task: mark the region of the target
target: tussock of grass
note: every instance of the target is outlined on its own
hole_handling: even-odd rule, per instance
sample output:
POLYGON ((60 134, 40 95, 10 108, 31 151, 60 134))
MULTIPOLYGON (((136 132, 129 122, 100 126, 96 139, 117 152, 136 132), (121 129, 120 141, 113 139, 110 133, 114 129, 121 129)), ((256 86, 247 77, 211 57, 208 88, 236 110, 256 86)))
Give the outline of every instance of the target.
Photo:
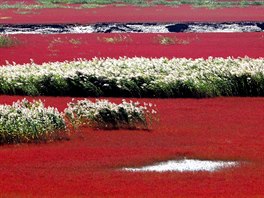
POLYGON ((84 3, 86 4, 82 4, 80 8, 80 9, 83 8, 100 8, 106 6, 104 5, 96 4, 92 4, 84 3))
POLYGON ((120 43, 128 43, 132 42, 132 40, 130 36, 120 35, 116 36, 110 37, 97 37, 97 40, 105 43, 109 43, 113 44, 120 43))
POLYGON ((5 48, 14 46, 18 44, 18 40, 7 35, 0 35, 0 48, 5 48))
POLYGON ((10 105, 0 105, 0 144, 6 143, 11 144, 11 143, 32 142, 40 142, 60 139, 66 137, 66 127, 63 116, 60 114, 56 108, 50 107, 46 108, 41 101, 36 101, 30 102, 24 98, 22 101, 18 101, 10 105))
POLYGON ((33 143, 45 142, 54 140, 69 139, 69 132, 73 132, 73 130, 81 126, 86 126, 99 129, 128 129, 133 130, 135 129, 150 130, 153 122, 158 120, 154 117, 156 113, 155 106, 150 103, 145 103, 141 105, 137 102, 127 102, 124 100, 119 104, 112 103, 107 100, 97 100, 96 102, 92 102, 86 99, 77 101, 70 102, 64 112, 60 113, 55 107, 45 107, 44 104, 41 100, 30 102, 26 99, 22 99, 24 100, 15 102, 11 105, 0 105, 0 144, 29 143, 35 142, 33 143))
POLYGON ((164 45, 174 45, 176 43, 175 39, 174 39, 170 37, 160 36, 160 34, 157 38, 159 44, 164 45))
POLYGON ((65 113, 66 117, 69 121, 75 127, 82 126, 86 126, 99 129, 131 129, 129 130, 137 129, 150 130, 154 120, 156 121, 155 117, 156 111, 154 106, 150 103, 144 103, 144 105, 141 105, 137 102, 127 102, 126 100, 122 100, 122 103, 118 104, 113 103, 106 100, 96 100, 96 102, 92 102, 89 100, 86 99, 75 102, 68 103, 68 108, 65 109, 65 113))
POLYGON ((69 42, 70 43, 74 45, 78 45, 82 43, 81 42, 79 39, 70 39, 69 42))
POLYGON ((186 45, 190 43, 190 40, 179 39, 176 37, 172 37, 168 36, 158 35, 158 36, 154 38, 154 41, 160 44, 161 45, 176 45, 174 44, 182 45, 186 45))

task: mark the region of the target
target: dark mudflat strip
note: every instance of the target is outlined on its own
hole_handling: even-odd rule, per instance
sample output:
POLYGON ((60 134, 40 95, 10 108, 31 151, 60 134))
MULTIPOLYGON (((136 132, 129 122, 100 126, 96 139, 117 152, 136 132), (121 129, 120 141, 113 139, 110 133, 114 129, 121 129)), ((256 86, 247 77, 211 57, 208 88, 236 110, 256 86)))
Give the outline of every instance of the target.
POLYGON ((77 33, 167 33, 174 32, 172 33, 183 32, 201 32, 199 33, 208 32, 264 32, 264 22, 249 22, 229 23, 225 22, 223 23, 102 23, 85 25, 73 24, 68 24, 64 25, 58 24, 46 25, 34 24, 26 25, 28 24, 18 25, 12 25, 8 24, 0 26, 0 33, 7 34, 40 34, 77 33))

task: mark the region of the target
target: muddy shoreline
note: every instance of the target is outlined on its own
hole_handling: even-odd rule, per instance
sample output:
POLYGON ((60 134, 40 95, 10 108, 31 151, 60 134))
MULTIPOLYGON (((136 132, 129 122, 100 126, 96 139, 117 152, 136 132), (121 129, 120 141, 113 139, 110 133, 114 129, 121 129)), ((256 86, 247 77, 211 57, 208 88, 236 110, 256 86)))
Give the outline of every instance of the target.
POLYGON ((40 24, 26 24, 16 25, 10 24, 0 25, 0 33, 3 34, 63 34, 86 33, 170 33, 191 32, 204 33, 208 32, 212 33, 217 32, 264 32, 264 22, 239 22, 231 23, 227 22, 219 23, 199 23, 191 22, 189 23, 101 23, 84 25, 76 24, 48 24, 44 25, 40 24))

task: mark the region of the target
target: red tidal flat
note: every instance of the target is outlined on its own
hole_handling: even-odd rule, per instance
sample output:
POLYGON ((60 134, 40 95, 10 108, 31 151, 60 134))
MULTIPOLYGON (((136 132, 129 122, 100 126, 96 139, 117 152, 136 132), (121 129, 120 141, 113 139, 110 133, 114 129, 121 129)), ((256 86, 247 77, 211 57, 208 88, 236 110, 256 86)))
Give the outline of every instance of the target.
MULTIPOLYGON (((146 101, 157 104, 160 116, 160 123, 152 132, 119 130, 115 131, 100 131, 85 129, 79 131, 68 141, 36 145, 17 145, 1 146, 0 153, 0 194, 9 197, 36 197, 40 196, 59 197, 104 197, 191 197, 195 196, 208 197, 264 197, 264 156, 263 152, 264 148, 264 124, 264 98, 215 98, 213 99, 133 99, 141 102, 146 101), (118 171, 119 167, 130 166, 138 166, 170 159, 178 159, 183 157, 199 159, 220 160, 235 160, 243 162, 241 166, 212 173, 130 173, 118 171)), ((39 97, 49 105, 53 105, 63 109, 71 98, 39 97)), ((9 104, 23 97, 0 96, 0 102, 9 104)), ((110 98, 111 101, 120 102, 121 99, 110 98)))
POLYGON ((6 61, 20 63, 29 63, 31 58, 37 63, 52 61, 57 61, 72 60, 78 58, 85 58, 90 59, 94 57, 111 57, 116 58, 124 56, 131 57, 137 56, 152 57, 166 57, 170 58, 175 57, 198 58, 202 57, 207 58, 208 56, 219 57, 226 57, 230 56, 237 57, 241 57, 248 56, 254 58, 262 57, 264 46, 264 33, 261 32, 257 33, 180 33, 158 34, 77 34, 67 35, 63 34, 49 35, 17 35, 13 36, 20 42, 17 46, 6 48, 0 48, 0 64, 3 65, 6 61), (175 43, 170 45, 163 45, 158 42, 160 37, 169 37, 174 39, 175 43), (120 42, 106 42, 107 38, 121 38, 120 42))
POLYGON ((33 10, 30 12, 21 14, 17 9, 8 9, 0 11, 0 23, 16 24, 55 23, 79 23, 83 24, 87 23, 108 22, 177 22, 200 21, 204 22, 209 21, 213 22, 224 21, 263 21, 264 17, 264 8, 260 6, 254 6, 243 8, 226 8, 216 9, 198 8, 194 8, 188 5, 184 5, 177 7, 160 6, 150 7, 145 7, 127 6, 123 7, 111 6, 107 6, 102 8, 82 9, 43 9, 33 10))

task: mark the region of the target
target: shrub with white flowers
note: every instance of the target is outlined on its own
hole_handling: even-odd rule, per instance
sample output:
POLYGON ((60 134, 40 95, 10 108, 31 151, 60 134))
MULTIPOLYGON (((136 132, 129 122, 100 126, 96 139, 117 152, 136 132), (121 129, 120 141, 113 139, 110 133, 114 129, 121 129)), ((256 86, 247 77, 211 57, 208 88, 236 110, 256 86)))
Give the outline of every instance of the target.
POLYGON ((63 117, 61 113, 59 113, 57 109, 53 107, 44 107, 44 104, 40 100, 36 101, 30 102, 26 99, 22 99, 24 100, 15 102, 11 105, 0 105, 0 143, 8 143, 31 142, 48 141, 52 139, 59 139, 63 137, 66 133, 66 125, 63 117))
POLYGON ((122 103, 118 104, 113 103, 106 100, 96 100, 96 102, 93 102, 87 99, 79 100, 80 101, 68 103, 68 108, 65 109, 65 114, 69 121, 75 126, 88 126, 93 128, 106 129, 143 129, 147 130, 150 129, 152 124, 155 119, 156 109, 155 111, 155 106, 150 103, 145 103, 141 106, 139 102, 127 102, 126 100, 122 100, 122 103))
POLYGON ((205 59, 201 58, 197 59, 175 58, 171 59, 163 58, 128 58, 124 57, 119 59, 103 58, 95 58, 91 60, 85 60, 81 59, 73 61, 43 63, 42 65, 37 65, 33 62, 28 64, 20 65, 8 65, 0 67, 0 93, 7 94, 40 95, 60 95, 79 96, 146 97, 202 97, 225 96, 264 96, 264 58, 253 59, 248 57, 242 58, 211 58, 205 59))

